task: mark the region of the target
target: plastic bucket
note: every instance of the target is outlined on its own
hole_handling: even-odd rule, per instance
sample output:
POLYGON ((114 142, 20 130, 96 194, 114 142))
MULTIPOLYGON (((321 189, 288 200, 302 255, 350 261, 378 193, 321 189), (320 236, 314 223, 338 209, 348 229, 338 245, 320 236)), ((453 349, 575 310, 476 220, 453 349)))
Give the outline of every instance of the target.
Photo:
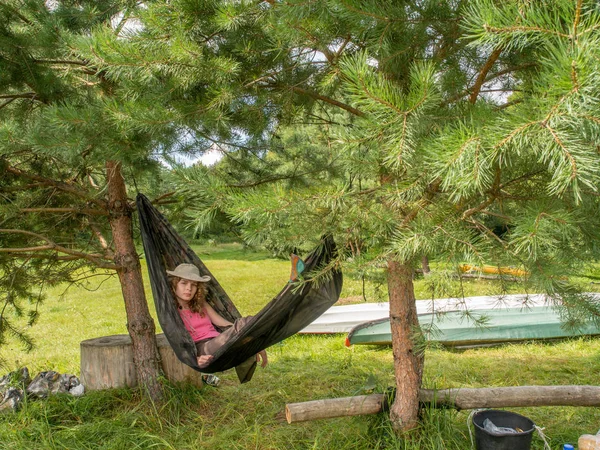
POLYGON ((476 450, 529 450, 531 447, 532 436, 535 429, 535 423, 526 417, 512 412, 499 410, 483 410, 474 414, 472 419, 475 431, 476 450), (496 427, 509 427, 515 429, 519 428, 524 431, 513 434, 497 434, 489 432, 484 429, 483 423, 486 419, 490 419, 496 427))

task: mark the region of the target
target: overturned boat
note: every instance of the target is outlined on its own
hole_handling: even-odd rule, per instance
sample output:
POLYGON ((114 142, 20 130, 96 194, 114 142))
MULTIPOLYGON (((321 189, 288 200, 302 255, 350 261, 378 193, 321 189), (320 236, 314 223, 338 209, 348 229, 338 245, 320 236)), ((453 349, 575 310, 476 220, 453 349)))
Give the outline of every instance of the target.
MULTIPOLYGON (((590 335, 600 335, 600 326, 592 320, 579 327, 570 327, 562 323, 558 310, 550 305, 537 306, 512 308, 482 309, 470 311, 468 315, 463 311, 451 311, 443 313, 435 313, 419 314, 418 319, 426 340, 439 342, 445 346, 462 348, 494 345, 505 343, 535 340, 547 340, 590 335)), ((392 343, 391 331, 389 318, 382 318, 357 325, 347 334, 346 346, 357 344, 388 345, 392 343)))
MULTIPOLYGON (((518 294, 514 295, 494 296, 480 296, 461 298, 444 298, 432 300, 416 300, 417 314, 438 313, 456 311, 468 311, 503 308, 527 308, 531 307, 549 305, 549 302, 544 295, 538 294, 533 295, 518 294)), ((362 323, 389 318, 389 302, 380 302, 378 303, 362 303, 331 307, 309 325, 300 331, 300 333, 311 334, 346 333, 362 323)))

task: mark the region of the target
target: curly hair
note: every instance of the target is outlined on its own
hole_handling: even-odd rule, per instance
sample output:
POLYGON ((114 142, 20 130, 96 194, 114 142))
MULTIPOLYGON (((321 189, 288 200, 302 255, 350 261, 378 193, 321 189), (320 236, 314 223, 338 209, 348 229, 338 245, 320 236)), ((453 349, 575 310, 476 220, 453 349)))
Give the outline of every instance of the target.
MULTIPOLYGON (((207 304, 206 300, 207 292, 206 284, 198 281, 197 285, 197 289, 196 293, 189 303, 190 310, 199 314, 204 318, 204 312, 203 307, 207 304)), ((177 307, 179 308, 179 304, 177 300, 176 291, 176 287, 179 282, 182 278, 175 276, 169 277, 171 288, 173 295, 173 299, 177 307)))

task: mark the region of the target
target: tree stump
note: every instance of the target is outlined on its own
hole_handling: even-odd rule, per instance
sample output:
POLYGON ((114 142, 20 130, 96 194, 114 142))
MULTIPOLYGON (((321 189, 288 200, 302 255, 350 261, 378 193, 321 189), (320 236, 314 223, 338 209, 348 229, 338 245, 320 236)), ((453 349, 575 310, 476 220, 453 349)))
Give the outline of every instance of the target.
MULTIPOLYGON (((111 335, 82 341, 80 345, 81 356, 80 379, 86 390, 99 390, 111 388, 134 387, 138 384, 134 365, 131 339, 129 335, 111 335)), ((199 387, 203 385, 201 373, 180 362, 171 348, 164 334, 157 334, 156 339, 162 363, 162 368, 166 378, 173 382, 187 382, 199 387)))

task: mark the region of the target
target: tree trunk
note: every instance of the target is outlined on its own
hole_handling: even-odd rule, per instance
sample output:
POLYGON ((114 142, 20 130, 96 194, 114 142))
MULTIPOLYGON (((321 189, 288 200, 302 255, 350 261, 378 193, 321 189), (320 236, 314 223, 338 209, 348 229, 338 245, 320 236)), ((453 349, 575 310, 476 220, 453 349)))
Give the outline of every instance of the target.
POLYGON ((395 376, 397 392, 402 392, 402 396, 396 398, 390 409, 390 419, 395 432, 400 433, 417 427, 419 407, 419 390, 421 385, 424 361, 424 356, 421 350, 417 348, 414 341, 415 333, 420 333, 416 307, 413 283, 413 269, 409 266, 389 259, 387 269, 387 275, 390 305, 390 322, 391 326, 395 376))
POLYGON ((120 163, 113 161, 106 161, 110 221, 115 249, 115 261, 125 304, 128 331, 132 341, 133 358, 138 384, 146 390, 148 395, 155 401, 162 399, 163 393, 162 388, 158 381, 160 373, 160 362, 155 337, 155 324, 149 312, 144 290, 140 262, 134 245, 132 229, 131 209, 127 200, 126 188, 121 172, 120 163))
POLYGON ((430 269, 428 257, 426 255, 422 255, 421 261, 423 274, 425 275, 425 276, 430 274, 430 269))

